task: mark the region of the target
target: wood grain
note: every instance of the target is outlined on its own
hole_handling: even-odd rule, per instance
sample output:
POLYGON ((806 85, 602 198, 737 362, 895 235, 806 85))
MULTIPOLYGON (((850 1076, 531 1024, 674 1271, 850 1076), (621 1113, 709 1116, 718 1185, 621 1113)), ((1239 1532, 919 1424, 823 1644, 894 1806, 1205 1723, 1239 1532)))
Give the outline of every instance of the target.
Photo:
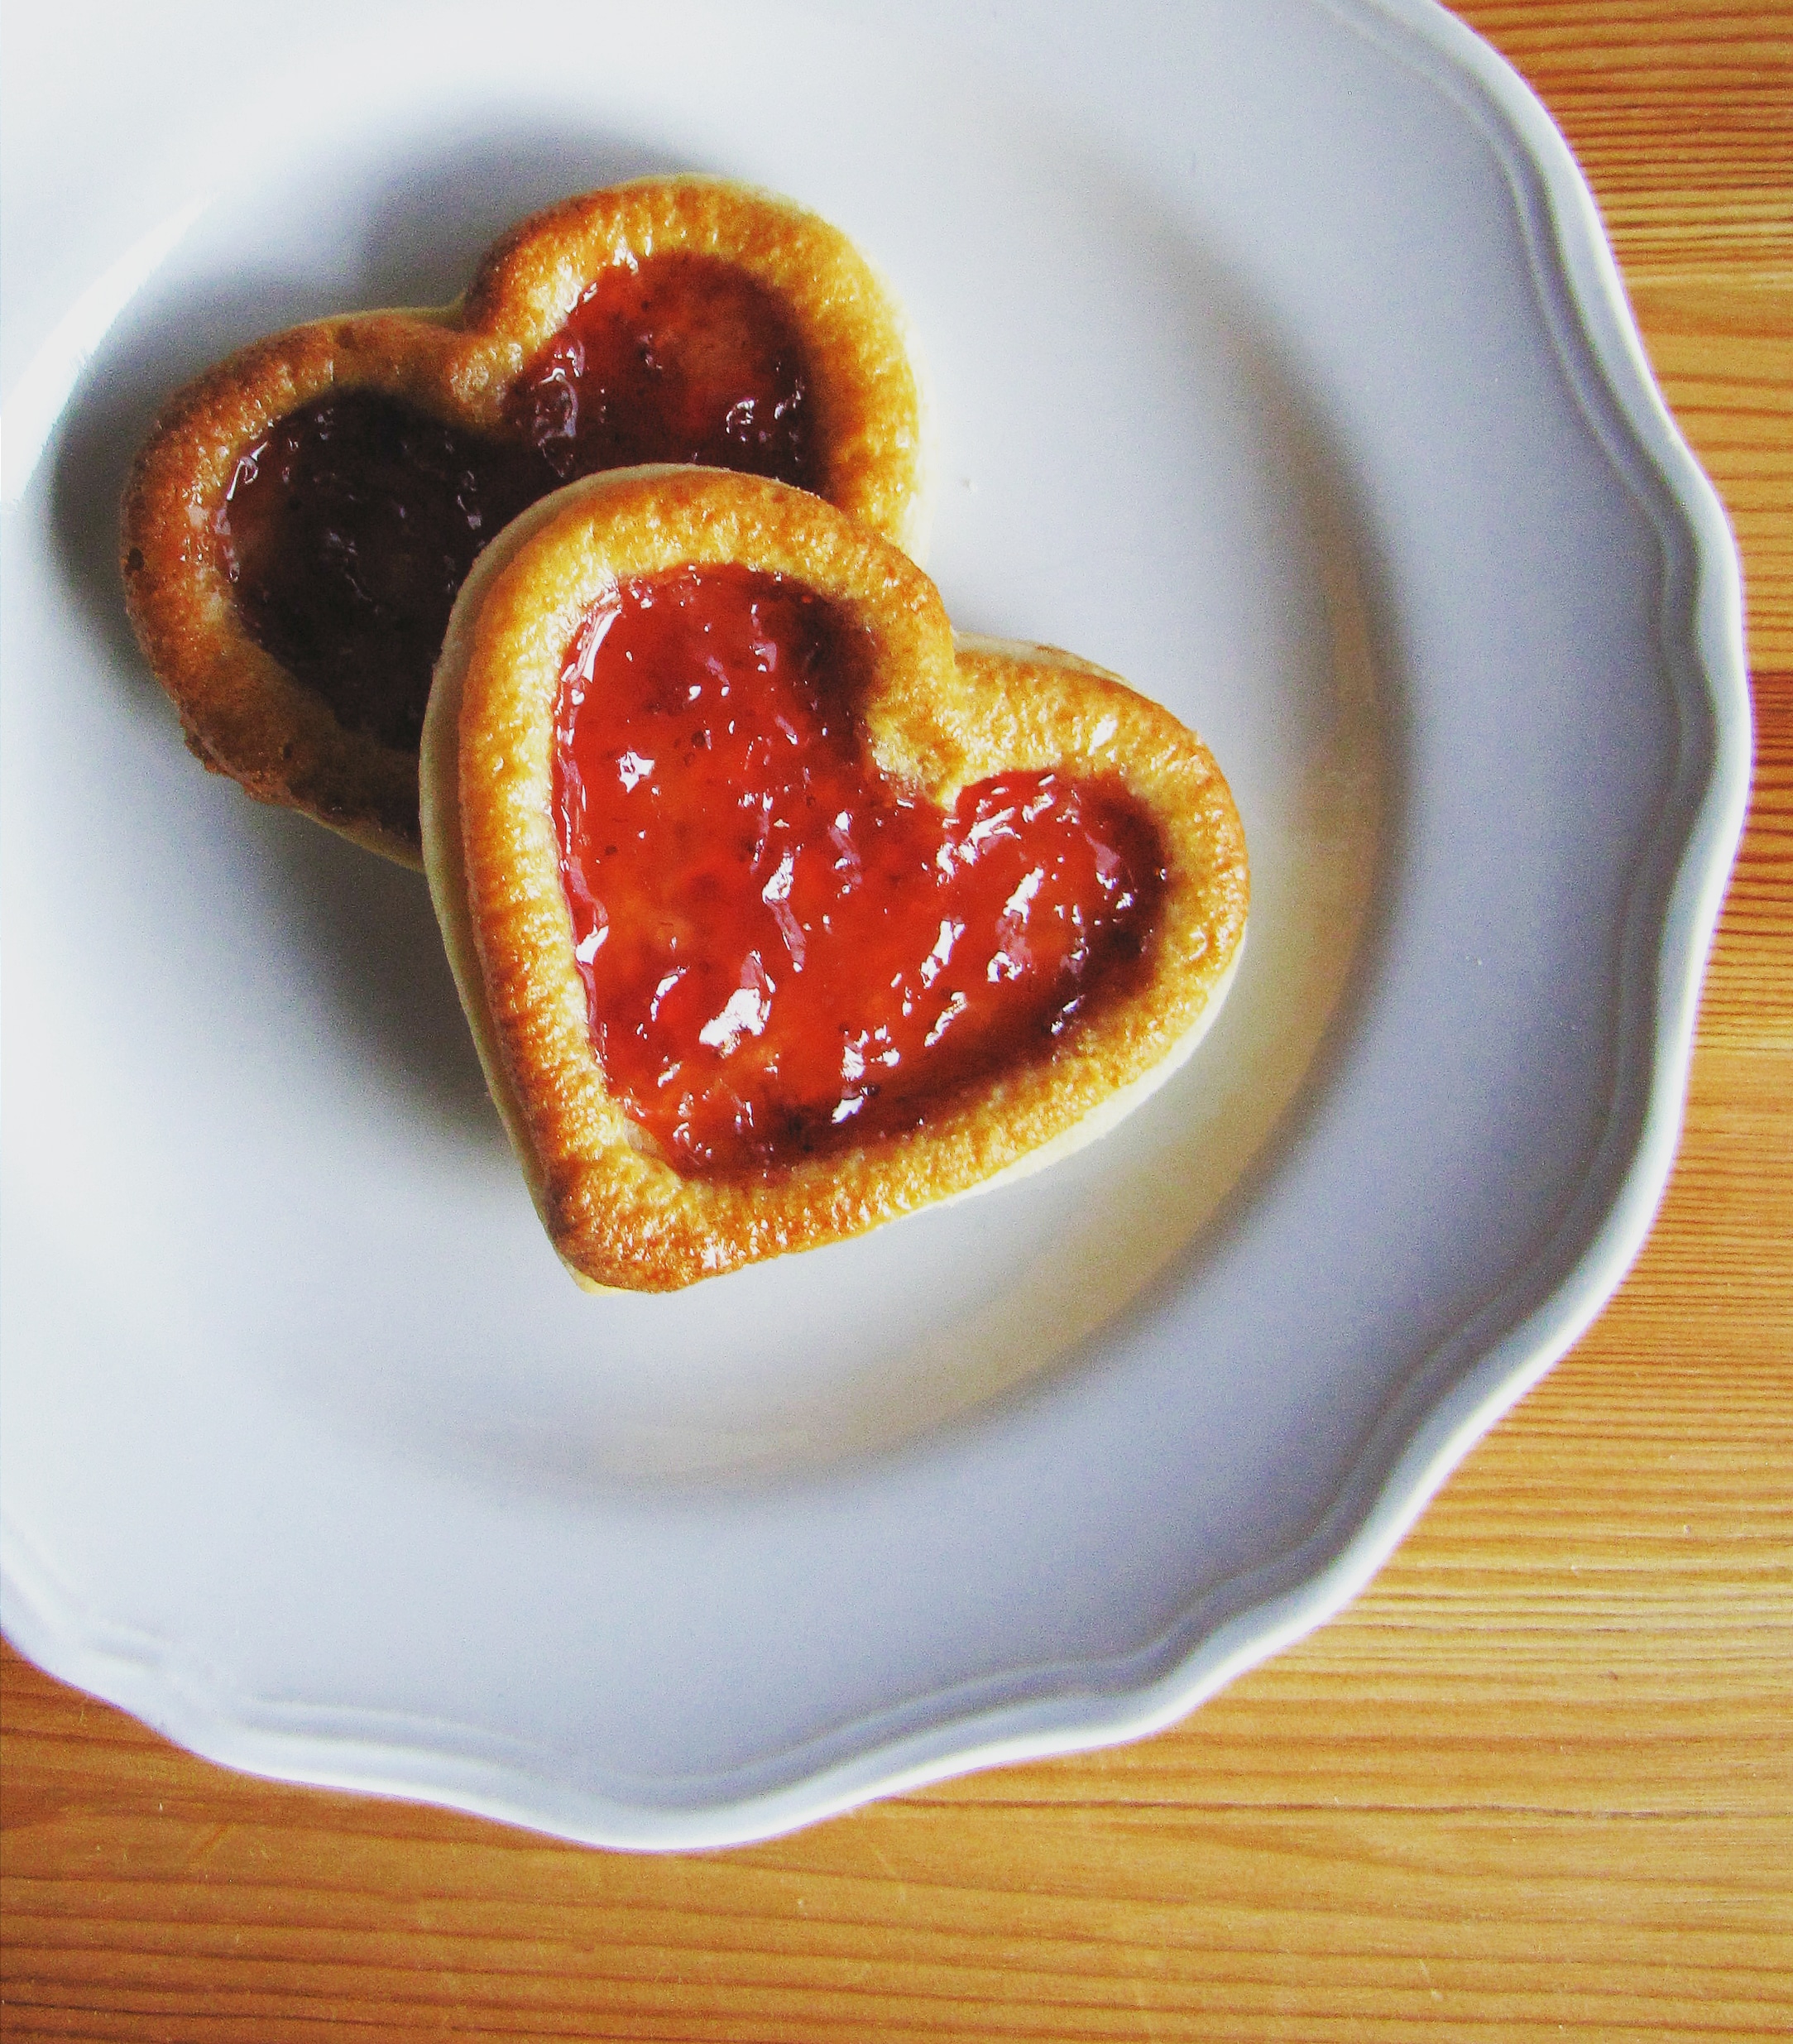
POLYGON ((1745 559, 1757 732, 1755 806, 1712 962, 1680 1161, 1650 1245, 1607 1312, 1549 1379, 1470 1457, 1369 1592, 1346 1615, 1162 1737, 1126 1749, 973 1778, 745 1851, 667 1859, 589 1853, 439 1811, 263 1785, 210 1768, 4 1654, 3 1936, 0 2014, 7 2037, 209 2040, 591 2037, 802 2043, 843 2038, 1271 2039, 1700 2039, 1784 2036, 1793 2027, 1793 36, 1787 7, 1652 0, 1530 0, 1460 10, 1526 73, 1576 148, 1604 210, 1663 391, 1734 518, 1745 559))

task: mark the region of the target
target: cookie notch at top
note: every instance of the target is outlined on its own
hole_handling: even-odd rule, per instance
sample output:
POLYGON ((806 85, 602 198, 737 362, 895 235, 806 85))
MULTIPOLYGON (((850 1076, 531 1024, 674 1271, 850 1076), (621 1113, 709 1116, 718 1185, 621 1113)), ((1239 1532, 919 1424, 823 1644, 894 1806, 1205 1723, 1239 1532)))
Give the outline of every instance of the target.
MULTIPOLYGON (((811 497, 759 479, 663 468, 592 477, 524 515, 482 559, 463 588, 437 672, 423 746, 424 837, 433 896, 486 1072, 551 1240, 578 1281, 592 1288, 671 1289, 743 1264, 837 1240, 1050 1159, 1105 1129, 1175 1070, 1210 1023, 1230 981, 1244 933, 1249 884, 1243 833, 1225 780, 1206 746, 1168 713, 1090 664, 1048 649, 954 639, 936 590, 901 553, 811 497), (898 791, 947 808, 1007 775, 1063 778, 1138 813, 1157 847, 1149 917, 1134 948, 1067 1028, 1053 1019, 901 1121, 860 1140, 856 1124, 822 1130, 819 1144, 693 1167, 615 1085, 596 1044, 595 995, 579 959, 604 953, 578 929, 557 819, 557 758, 568 681, 585 659, 594 613, 608 619, 632 587, 659 601, 671 578, 718 572, 795 588, 837 616, 866 657, 855 699, 865 751, 898 791)), ((774 912, 796 906, 788 872, 768 856, 751 883, 774 912)), ((724 1010, 699 1034, 724 1058, 735 1053, 724 1010)), ((613 747, 612 765, 632 784, 656 762, 613 747)))
POLYGON ((150 664, 177 707, 189 748, 257 799, 296 808, 371 849, 418 865, 416 747, 432 666, 456 588, 480 548, 526 504, 595 466, 694 459, 787 475, 918 557, 925 540, 928 485, 922 383, 909 328, 893 294, 843 233, 789 201, 722 180, 682 175, 638 180, 568 200, 513 228, 485 254, 463 298, 443 309, 374 311, 320 320, 258 341, 216 366, 170 401, 135 465, 123 506, 121 554, 128 612, 150 664), (609 385, 586 373, 592 359, 617 362, 621 396, 709 390, 719 416, 703 424, 682 400, 663 407, 684 436, 664 447, 631 429, 609 385), (745 333, 758 365, 733 391, 715 340, 719 330, 745 333), (394 506, 421 478, 426 501, 399 540, 394 506), (297 567, 280 542, 295 530, 309 545, 297 567))

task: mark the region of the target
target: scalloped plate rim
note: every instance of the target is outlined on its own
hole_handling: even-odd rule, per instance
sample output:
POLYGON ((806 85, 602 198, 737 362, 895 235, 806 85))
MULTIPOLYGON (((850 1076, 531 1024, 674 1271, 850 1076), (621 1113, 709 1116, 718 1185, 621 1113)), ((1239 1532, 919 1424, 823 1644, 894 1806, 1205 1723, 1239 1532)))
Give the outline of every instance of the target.
MULTIPOLYGON (((1367 1502, 1343 1491, 1306 1546, 1323 1549, 1293 1583, 1239 1610, 1207 1636, 1185 1642, 1176 1627, 1123 1664, 1074 1663, 1041 1694, 926 1697, 933 1721, 908 1729, 867 1719, 779 1758, 793 1779, 731 1795, 726 1778, 698 1787, 693 1802, 630 1804, 543 1778, 523 1748, 501 1757, 453 1751, 448 1726, 315 1708, 287 1716, 341 1720, 337 1727, 291 1720, 182 1662, 176 1648, 109 1627, 61 1588, 18 1528, 0 1516, 0 1588, 7 1633, 22 1653, 54 1675, 126 1709, 197 1754, 252 1775, 439 1804, 589 1844, 640 1850, 686 1850, 747 1842, 793 1830, 874 1799, 981 1768, 1120 1743, 1168 1725, 1231 1680, 1331 1617, 1366 1585, 1470 1447, 1547 1370, 1595 1317, 1643 1245, 1672 1164, 1685 1100, 1700 981, 1747 806, 1752 741, 1737 553, 1719 500, 1682 440, 1654 384, 1593 199, 1561 136, 1516 71, 1434 0, 1314 0, 1384 45, 1399 38, 1479 94, 1543 189, 1580 343, 1666 492, 1688 548, 1697 579, 1692 660, 1714 721, 1712 770, 1694 812, 1654 949, 1657 993, 1647 1108, 1618 1189, 1584 1248, 1538 1303, 1516 1317, 1497 1303, 1480 1356, 1406 1433, 1389 1471, 1367 1502), (830 1759, 817 1752, 841 1736, 853 1749, 830 1759)), ((1038 1670, 978 1687, 1040 1686, 1038 1670)), ((1373 1461, 1374 1435, 1353 1466, 1373 1461)))

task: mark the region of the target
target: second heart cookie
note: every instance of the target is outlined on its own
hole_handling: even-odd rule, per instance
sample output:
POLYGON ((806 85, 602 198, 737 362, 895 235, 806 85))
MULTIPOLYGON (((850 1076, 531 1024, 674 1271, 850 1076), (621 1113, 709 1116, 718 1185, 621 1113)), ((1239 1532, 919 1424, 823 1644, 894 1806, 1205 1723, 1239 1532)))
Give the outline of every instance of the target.
POLYGON ((907 326, 894 297, 842 233, 791 203, 720 180, 684 176, 642 180, 568 200, 515 228, 484 257, 463 300, 441 309, 345 314, 270 337, 220 363, 171 401, 138 459, 124 504, 122 558, 128 608, 149 661, 178 707, 190 748, 259 799, 298 808, 372 849, 417 863, 416 751, 431 674, 456 592, 479 550, 524 506, 578 475, 648 461, 693 462, 763 474, 812 491, 914 552, 926 524, 923 407, 907 326))

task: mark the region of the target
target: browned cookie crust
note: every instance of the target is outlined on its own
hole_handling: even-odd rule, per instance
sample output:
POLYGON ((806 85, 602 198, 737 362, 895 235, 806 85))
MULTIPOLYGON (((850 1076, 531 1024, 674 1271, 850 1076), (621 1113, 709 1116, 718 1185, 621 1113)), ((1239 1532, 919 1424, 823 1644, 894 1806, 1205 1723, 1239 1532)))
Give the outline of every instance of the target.
POLYGON ((710 471, 659 468, 590 477, 525 514, 481 558, 458 602, 431 698, 423 746, 424 844, 434 899, 487 1072, 549 1236, 576 1278, 587 1287, 667 1290, 749 1262, 846 1237, 1056 1154, 1105 1127, 1191 1048, 1227 986, 1244 933, 1249 885, 1244 836, 1228 786, 1207 748, 1166 711, 1090 665, 1050 649, 955 641, 935 587, 896 549, 814 498, 774 483, 710 471), (1053 1050, 955 1099, 919 1127, 739 1180, 686 1176, 659 1157, 608 1089, 592 1046, 551 811, 554 713, 566 650, 589 605, 616 582, 722 562, 794 578, 868 627, 875 652, 864 721, 875 762, 942 802, 966 784, 1007 769, 1053 769, 1119 780, 1160 832, 1169 877, 1145 970, 1053 1050))
POLYGON ((511 388, 600 272, 656 252, 679 252, 726 260, 776 295, 799 331, 810 366, 822 490, 841 510, 913 552, 921 545, 926 516, 922 395, 907 327, 892 295, 841 233, 789 202, 717 179, 649 179, 570 199, 511 230, 485 256, 463 300, 441 310, 370 312, 316 322, 257 342, 217 366, 170 401, 136 464, 123 505, 122 558, 128 610, 147 659, 178 708, 189 746, 208 767, 231 775, 256 799, 296 808, 363 845, 410 864, 419 863, 416 752, 341 722, 328 702, 249 636, 229 582, 218 525, 240 458, 284 418, 324 396, 364 390, 400 400, 454 427, 499 434, 511 388))

